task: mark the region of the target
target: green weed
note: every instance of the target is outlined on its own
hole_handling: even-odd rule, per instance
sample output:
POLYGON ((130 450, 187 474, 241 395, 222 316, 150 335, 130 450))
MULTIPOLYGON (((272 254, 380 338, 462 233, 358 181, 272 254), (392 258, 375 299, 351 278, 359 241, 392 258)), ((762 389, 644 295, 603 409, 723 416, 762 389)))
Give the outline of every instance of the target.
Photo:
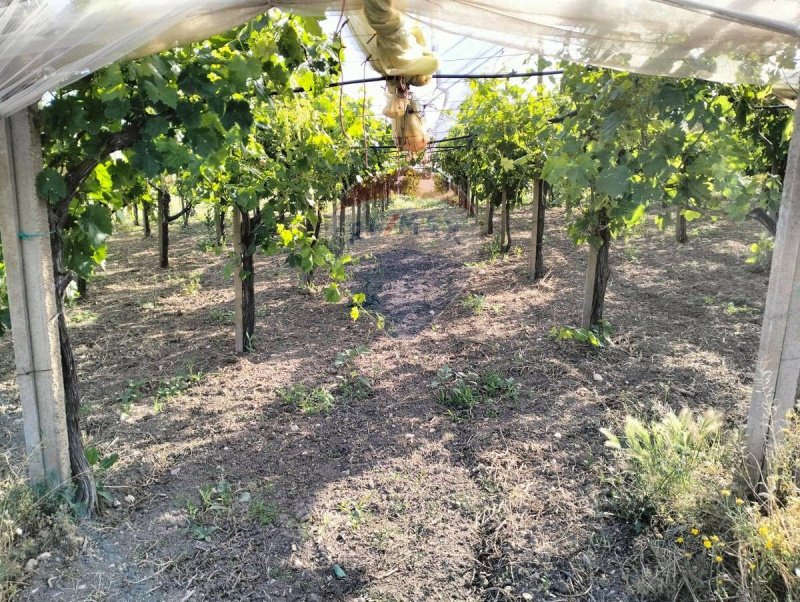
POLYGON ((797 599, 800 594, 800 492, 795 481, 800 449, 800 425, 794 416, 785 432, 785 443, 771 466, 773 470, 766 480, 766 490, 754 501, 747 497, 753 493, 741 471, 746 452, 736 432, 724 432, 722 417, 711 410, 698 417, 686 409, 649 422, 632 417, 626 418, 621 437, 603 429, 607 446, 613 450, 615 466, 609 470, 611 506, 619 517, 632 525, 638 534, 632 548, 637 557, 629 565, 636 594, 644 599, 672 599, 681 590, 691 592, 691 599, 700 601, 745 600, 760 602, 797 599))
POLYGON ((196 296, 201 289, 201 277, 199 273, 195 273, 188 276, 185 283, 182 288, 181 292, 183 296, 196 296))
POLYGON ((84 449, 84 454, 87 461, 91 467, 97 493, 100 499, 109 505, 113 505, 114 501, 114 497, 106 486, 105 481, 106 474, 114 464, 118 461, 119 456, 116 452, 108 455, 102 455, 96 447, 89 447, 84 449))
POLYGON ((23 589, 30 573, 24 569, 27 563, 33 561, 42 553, 52 553, 56 547, 66 553, 71 553, 80 547, 74 520, 75 514, 79 510, 70 503, 70 488, 56 490, 34 489, 29 486, 27 475, 17 471, 6 454, 0 454, 0 599, 7 600, 16 599, 23 589))
POLYGON ((335 402, 334 396, 325 388, 319 387, 309 391, 303 384, 293 385, 285 389, 278 390, 277 393, 282 402, 288 405, 295 407, 305 414, 327 414, 334 408, 335 402))
POLYGON ((248 512, 252 520, 256 521, 259 525, 264 526, 272 525, 276 522, 279 515, 279 507, 273 502, 268 503, 258 499, 250 504, 248 512))
POLYGON ((555 326, 551 328, 549 335, 559 341, 575 341, 587 344, 596 348, 604 348, 609 346, 613 343, 611 338, 612 330, 611 325, 605 320, 589 328, 582 328, 567 326, 555 326))
POLYGON ((461 302, 462 307, 471 311, 476 314, 482 313, 485 308, 485 303, 486 299, 485 296, 471 293, 470 292, 461 302))
POLYGON ((337 378, 338 383, 336 389, 336 394, 351 401, 367 399, 372 395, 372 384, 369 378, 359 373, 355 363, 356 358, 365 355, 369 353, 369 349, 364 346, 359 346, 355 348, 346 350, 337 354, 334 365, 339 371, 337 378))
POLYGON ((455 418, 466 418, 473 417, 476 409, 481 408, 484 414, 491 416, 496 413, 494 407, 497 402, 505 400, 515 400, 519 392, 519 384, 512 378, 505 378, 495 372, 488 372, 482 375, 472 371, 456 372, 449 365, 444 365, 437 372, 436 378, 430 386, 436 390, 438 402, 446 408, 451 416, 455 418))

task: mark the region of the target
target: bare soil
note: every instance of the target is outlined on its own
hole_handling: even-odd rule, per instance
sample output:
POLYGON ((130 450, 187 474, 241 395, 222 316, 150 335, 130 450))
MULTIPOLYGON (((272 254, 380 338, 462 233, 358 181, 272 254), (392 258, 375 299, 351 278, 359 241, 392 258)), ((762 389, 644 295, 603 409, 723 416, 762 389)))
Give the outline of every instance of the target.
MULTIPOLYGON (((379 332, 370 320, 351 321, 348 308, 299 291, 297 277, 279 257, 259 258, 256 271, 257 317, 255 353, 238 357, 232 350, 232 290, 222 271, 227 257, 202 250, 203 224, 173 228, 170 269, 158 270, 156 241, 132 231, 114 237, 105 270, 91 283, 87 299, 69 310, 86 408, 83 420, 88 444, 121 457, 104 481, 120 504, 95 520, 81 522, 82 550, 71 556, 58 549, 32 573, 25 600, 361 600, 368 601, 638 600, 622 569, 630 534, 607 513, 602 477, 607 458, 599 428, 618 425, 627 412, 652 415, 668 409, 717 407, 734 426, 744 423, 768 276, 744 266, 748 244, 758 233, 756 226, 717 223, 694 226, 684 246, 648 225, 627 241, 613 240, 606 317, 614 327, 614 347, 599 351, 552 339, 551 327, 578 323, 581 308, 585 250, 566 239, 561 210, 548 211, 545 242, 546 278, 534 286, 525 276, 530 207, 516 212, 512 232, 515 249, 505 258, 487 261, 486 241, 459 209, 430 199, 413 203, 400 201, 350 251, 362 260, 353 268, 351 289, 367 293, 369 308, 387 315, 387 330, 379 332), (430 382, 445 363, 457 371, 496 372, 519 382, 518 398, 497 401, 471 416, 453 416, 439 403, 430 382), (279 390, 296 384, 333 391, 336 400, 330 413, 306 414, 283 402, 279 390), (370 351, 355 358, 353 369, 334 365, 338 353, 363 345, 370 351), (345 385, 356 375, 368 379, 372 390, 353 395, 345 385), (468 294, 484 297, 482 310, 462 303, 468 294), (337 579, 334 564, 347 575, 337 579)), ((12 348, 8 337, 0 340, 0 431, 4 449, 20 455, 21 418, 13 377, 12 348)))

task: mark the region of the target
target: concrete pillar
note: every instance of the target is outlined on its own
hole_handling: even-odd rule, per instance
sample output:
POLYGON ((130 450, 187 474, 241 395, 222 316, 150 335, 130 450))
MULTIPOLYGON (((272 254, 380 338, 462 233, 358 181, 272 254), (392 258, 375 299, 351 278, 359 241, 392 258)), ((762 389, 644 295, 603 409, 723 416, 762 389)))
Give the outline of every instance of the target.
POLYGON ((787 425, 787 414, 795 405, 800 374, 800 103, 798 103, 794 118, 795 126, 790 145, 767 296, 747 429, 748 471, 752 482, 757 483, 769 473, 769 463, 784 438, 783 430, 787 425))
POLYGON ((45 484, 52 487, 68 482, 71 476, 69 458, 54 279, 50 242, 47 204, 36 192, 36 176, 42 167, 39 133, 34 124, 32 109, 26 109, 0 121, 0 233, 5 261, 18 385, 23 414, 23 427, 31 479, 34 484, 45 484))

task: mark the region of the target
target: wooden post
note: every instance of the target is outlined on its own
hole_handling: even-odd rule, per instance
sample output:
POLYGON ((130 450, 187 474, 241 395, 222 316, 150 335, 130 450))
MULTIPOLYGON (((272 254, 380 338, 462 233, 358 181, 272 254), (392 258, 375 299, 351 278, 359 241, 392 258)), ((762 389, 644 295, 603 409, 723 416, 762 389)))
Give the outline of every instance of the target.
MULTIPOLYGON (((243 302, 243 288, 239 270, 236 270, 233 277, 234 281, 235 302, 234 315, 235 337, 235 351, 242 354, 245 350, 245 332, 243 302)), ((241 261, 243 254, 241 219, 241 211, 235 204, 232 211, 233 217, 233 225, 232 230, 234 251, 241 261)))
POLYGON ((784 438, 783 431, 787 424, 787 415, 795 403, 800 372, 800 103, 798 103, 794 118, 794 132, 791 138, 770 275, 747 429, 747 458, 748 472, 752 483, 757 484, 769 474, 769 465, 784 438))
POLYGON ((688 242, 687 225, 687 221, 685 217, 679 209, 676 217, 675 230, 675 238, 677 243, 684 243, 688 242))
POLYGON ((594 285, 596 277, 596 273, 598 260, 599 248, 593 244, 589 244, 589 250, 587 262, 587 267, 585 280, 584 301, 581 325, 582 328, 589 328, 591 324, 592 311, 594 298, 594 285))
POLYGON ((42 166, 42 161, 38 130, 34 125, 31 110, 27 109, 0 120, 0 235, 2 239, 10 308, 17 379, 23 415, 23 426, 30 476, 33 483, 55 487, 68 482, 71 478, 65 410, 65 402, 59 343, 57 306, 51 253, 47 202, 39 198, 36 190, 35 179, 42 166))

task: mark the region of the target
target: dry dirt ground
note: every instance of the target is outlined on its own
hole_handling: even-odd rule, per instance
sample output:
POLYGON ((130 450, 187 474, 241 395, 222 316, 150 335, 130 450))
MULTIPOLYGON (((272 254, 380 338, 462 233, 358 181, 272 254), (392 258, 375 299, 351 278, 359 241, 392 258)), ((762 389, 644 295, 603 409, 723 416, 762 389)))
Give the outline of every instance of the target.
MULTIPOLYGON (((362 600, 366 601, 637 600, 622 571, 628 536, 607 510, 602 476, 608 459, 598 428, 618 425, 627 411, 650 415, 669 409, 719 407, 734 426, 744 422, 768 276, 744 266, 747 245, 758 233, 754 225, 708 224, 691 228, 689 244, 676 245, 668 234, 647 226, 627 241, 614 241, 606 316, 614 328, 615 346, 599 352, 549 337, 552 326, 577 323, 581 308, 585 250, 567 241, 560 210, 548 212, 545 254, 549 274, 538 286, 528 282, 521 247, 504 259, 487 261, 486 241, 460 210, 433 199, 411 203, 400 199, 351 250, 362 262, 353 268, 352 289, 366 291, 369 307, 387 315, 387 331, 379 332, 369 320, 350 321, 348 308, 299 291, 297 277, 278 256, 257 261, 257 331, 254 353, 238 357, 232 350, 232 290, 223 275, 224 256, 201 250, 206 234, 200 219, 186 231, 174 226, 170 269, 158 270, 156 243, 131 230, 114 238, 105 270, 91 284, 89 298, 69 311, 86 407, 83 419, 89 444, 121 456, 104 481, 120 504, 96 520, 81 522, 82 550, 71 555, 59 550, 37 567, 23 596, 25 600, 362 600), (485 399, 470 413, 454 414, 440 404, 431 384, 441 367, 514 378, 520 389, 516 398, 485 399), (326 413, 304 413, 283 400, 278 390, 301 384, 334 392, 333 407, 326 413), (369 351, 337 367, 337 353, 362 347, 369 351), (483 306, 463 304, 471 293, 483 306)), ((0 341, 1 432, 6 450, 18 450, 21 418, 14 386, 11 345, 7 337, 0 341)), ((528 243, 528 207, 514 219, 514 246, 528 243)))

